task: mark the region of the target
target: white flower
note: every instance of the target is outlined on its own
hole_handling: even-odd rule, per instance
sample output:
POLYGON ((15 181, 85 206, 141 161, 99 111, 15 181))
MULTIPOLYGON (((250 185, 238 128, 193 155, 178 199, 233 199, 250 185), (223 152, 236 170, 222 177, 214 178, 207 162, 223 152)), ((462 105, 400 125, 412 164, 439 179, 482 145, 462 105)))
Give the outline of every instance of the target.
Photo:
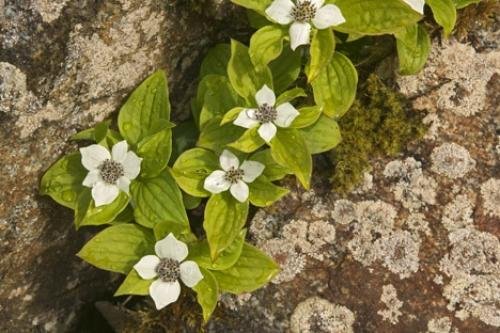
POLYGON ((214 171, 205 179, 204 188, 211 193, 220 193, 228 190, 229 189, 234 198, 241 202, 245 202, 248 198, 249 194, 249 189, 247 184, 252 182, 261 175, 265 167, 262 163, 254 161, 245 161, 240 165, 238 158, 228 150, 224 150, 219 158, 220 164, 223 170, 218 170, 214 171))
POLYGON ((275 107, 276 97, 273 91, 265 84, 256 94, 255 97, 258 107, 257 109, 245 109, 239 113, 238 117, 233 122, 233 124, 246 128, 251 128, 259 126, 258 132, 261 138, 268 143, 269 143, 276 133, 277 129, 276 125, 283 128, 289 127, 293 121, 299 114, 292 104, 286 102, 275 107))
POLYGON ((289 29, 291 47, 293 51, 299 46, 309 44, 310 40, 311 25, 310 22, 318 29, 322 30, 330 27, 342 24, 346 21, 338 7, 332 4, 323 5, 325 0, 296 0, 295 3, 290 0, 274 0, 265 12, 272 20, 282 25, 287 25, 291 23, 290 30, 289 29))
POLYGON ((197 285, 203 278, 203 276, 196 262, 192 261, 183 261, 188 255, 188 248, 186 244, 176 239, 171 232, 167 237, 155 243, 155 251, 156 255, 147 255, 141 258, 140 260, 134 267, 140 277, 147 280, 157 278, 149 287, 149 293, 155 303, 157 309, 159 310, 176 301, 180 295, 181 287, 178 281, 179 277, 185 285, 191 288, 197 285))
POLYGON ((425 0, 402 0, 407 4, 414 10, 419 13, 423 15, 424 13, 425 0))
POLYGON ((142 158, 140 158, 133 152, 128 150, 128 145, 126 141, 121 141, 114 145, 111 153, 103 146, 96 144, 79 149, 82 157, 81 161, 84 167, 89 171, 86 177, 83 181, 84 186, 92 188, 92 196, 95 202, 95 207, 108 204, 114 201, 119 194, 120 189, 127 194, 129 190, 130 181, 134 179, 139 175, 142 158))

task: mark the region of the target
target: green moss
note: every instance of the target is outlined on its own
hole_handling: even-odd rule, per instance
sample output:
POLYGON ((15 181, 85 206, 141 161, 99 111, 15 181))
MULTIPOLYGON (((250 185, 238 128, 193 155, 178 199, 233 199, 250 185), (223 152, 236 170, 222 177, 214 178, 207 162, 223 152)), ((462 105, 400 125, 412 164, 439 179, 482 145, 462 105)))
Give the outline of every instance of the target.
POLYGON ((349 111, 339 122, 343 140, 341 144, 330 153, 330 157, 335 167, 331 181, 335 190, 340 193, 345 194, 353 189, 362 182, 364 172, 370 169, 370 159, 380 156, 393 156, 401 152, 409 142, 422 137, 425 132, 425 127, 422 122, 423 114, 411 111, 407 101, 403 95, 394 91, 384 84, 376 75, 372 73, 360 89, 357 100, 349 111))

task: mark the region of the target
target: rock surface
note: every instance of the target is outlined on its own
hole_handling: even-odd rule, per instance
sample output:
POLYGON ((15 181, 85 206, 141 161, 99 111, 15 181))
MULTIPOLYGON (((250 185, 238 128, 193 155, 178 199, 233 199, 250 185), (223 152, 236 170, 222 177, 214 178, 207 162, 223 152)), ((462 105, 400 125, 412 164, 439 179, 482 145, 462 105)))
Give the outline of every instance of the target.
MULTIPOLYGON (((322 169, 330 166, 317 158, 314 189, 304 193, 291 179, 286 182, 292 193, 272 207, 258 211, 249 225, 251 241, 274 257, 282 266, 282 271, 267 287, 250 295, 224 296, 213 319, 207 325, 208 332, 379 332, 486 333, 500 330, 500 171, 499 56, 497 31, 481 32, 485 47, 478 48, 455 41, 435 43, 430 61, 421 75, 398 79, 400 89, 412 99, 415 110, 425 110, 430 128, 424 141, 412 145, 398 158, 375 160, 361 187, 343 199, 328 188, 322 169)), ((74 133, 112 115, 132 88, 156 68, 168 69, 174 112, 179 120, 186 115, 200 60, 209 46, 243 32, 241 12, 223 1, 54 0, 0 0, 0 153, 2 157, 0 181, 4 189, 0 195, 0 332, 22 332, 111 331, 94 306, 96 301, 109 300, 121 277, 96 270, 73 256, 95 230, 74 231, 71 212, 37 194, 40 176, 59 156, 77 147, 67 139, 74 133)))

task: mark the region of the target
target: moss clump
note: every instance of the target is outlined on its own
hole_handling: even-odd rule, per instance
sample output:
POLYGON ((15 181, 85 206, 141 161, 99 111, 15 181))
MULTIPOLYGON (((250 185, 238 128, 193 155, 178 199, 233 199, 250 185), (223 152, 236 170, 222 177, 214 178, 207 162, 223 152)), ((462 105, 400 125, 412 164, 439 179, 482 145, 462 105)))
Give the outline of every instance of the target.
POLYGON ((341 144, 330 153, 330 157, 335 167, 331 181, 335 190, 342 194, 346 194, 362 182, 364 172, 370 169, 369 159, 379 156, 392 156, 400 153, 409 142, 422 137, 426 129, 422 121, 423 114, 411 111, 407 101, 403 95, 394 91, 383 83, 376 74, 371 74, 359 91, 357 99, 349 111, 339 122, 343 140, 341 144))

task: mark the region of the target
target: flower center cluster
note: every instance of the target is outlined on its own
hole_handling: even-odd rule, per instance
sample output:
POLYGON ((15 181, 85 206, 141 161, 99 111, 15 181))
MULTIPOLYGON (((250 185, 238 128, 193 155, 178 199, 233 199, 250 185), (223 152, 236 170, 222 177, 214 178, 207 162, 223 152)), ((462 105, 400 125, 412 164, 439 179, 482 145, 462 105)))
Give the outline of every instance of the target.
POLYGON ((309 1, 301 1, 296 4, 296 5, 292 10, 291 14, 295 21, 300 22, 306 22, 311 20, 315 17, 317 9, 316 6, 309 1))
POLYGON ((100 174, 102 178, 106 183, 111 184, 115 184, 118 179, 123 176, 124 176, 124 169, 122 164, 113 160, 109 159, 106 159, 99 167, 100 174))
POLYGON ((277 112, 275 108, 272 106, 265 103, 259 107, 255 114, 255 118, 261 123, 267 123, 275 120, 277 116, 277 112))
POLYGON ((174 282, 178 280, 180 276, 180 263, 176 260, 168 258, 160 258, 160 263, 156 266, 155 271, 163 282, 174 282))
POLYGON ((243 179, 244 171, 240 169, 232 167, 227 171, 226 170, 225 179, 233 184, 237 183, 238 181, 243 179))

